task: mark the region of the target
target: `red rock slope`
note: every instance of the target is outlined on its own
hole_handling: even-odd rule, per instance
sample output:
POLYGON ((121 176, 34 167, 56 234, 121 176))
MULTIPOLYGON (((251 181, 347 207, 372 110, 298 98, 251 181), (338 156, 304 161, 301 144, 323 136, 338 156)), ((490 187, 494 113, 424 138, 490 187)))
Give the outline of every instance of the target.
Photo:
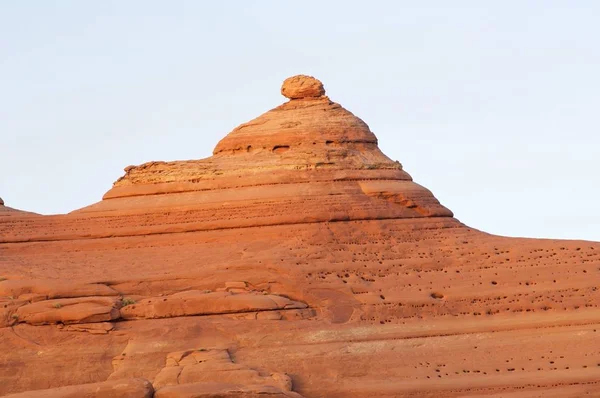
POLYGON ((0 394, 26 392, 14 396, 91 397, 263 397, 410 397, 565 397, 600 396, 600 244, 591 242, 504 238, 484 233, 463 225, 424 188, 378 149, 376 138, 364 122, 325 96, 323 85, 312 77, 296 76, 285 81, 281 93, 291 100, 232 131, 218 144, 212 157, 200 160, 149 163, 129 168, 100 202, 66 215, 46 216, 0 210, 0 394))

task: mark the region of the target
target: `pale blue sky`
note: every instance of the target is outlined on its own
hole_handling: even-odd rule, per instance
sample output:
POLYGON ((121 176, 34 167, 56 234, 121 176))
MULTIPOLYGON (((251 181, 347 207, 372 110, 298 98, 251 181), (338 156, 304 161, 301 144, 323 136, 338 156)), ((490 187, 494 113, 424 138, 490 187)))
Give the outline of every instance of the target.
POLYGON ((461 221, 488 232, 505 235, 600 240, 600 14, 600 2, 594 1, 258 1, 4 1, 0 1, 0 193, 8 206, 44 213, 64 213, 100 200, 127 165, 153 160, 197 159, 209 156, 216 142, 236 126, 285 101, 278 92, 283 78, 300 73, 313 75, 323 81, 329 96, 366 121, 379 138, 382 150, 391 158, 400 161, 417 182, 429 188, 461 221))

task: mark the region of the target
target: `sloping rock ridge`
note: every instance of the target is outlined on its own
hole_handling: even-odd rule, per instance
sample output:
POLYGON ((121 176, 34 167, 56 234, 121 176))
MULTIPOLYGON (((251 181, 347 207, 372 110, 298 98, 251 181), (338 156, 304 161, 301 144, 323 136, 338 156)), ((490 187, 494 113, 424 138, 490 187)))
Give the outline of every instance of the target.
POLYGON ((149 163, 128 167, 101 201, 66 215, 44 216, 0 205, 0 395, 19 397, 411 397, 600 397, 600 242, 508 238, 491 235, 464 225, 426 189, 414 182, 399 162, 384 156, 367 124, 328 97, 321 81, 301 74, 284 81, 281 92, 289 101, 234 129, 218 143, 211 157, 199 160, 149 163))

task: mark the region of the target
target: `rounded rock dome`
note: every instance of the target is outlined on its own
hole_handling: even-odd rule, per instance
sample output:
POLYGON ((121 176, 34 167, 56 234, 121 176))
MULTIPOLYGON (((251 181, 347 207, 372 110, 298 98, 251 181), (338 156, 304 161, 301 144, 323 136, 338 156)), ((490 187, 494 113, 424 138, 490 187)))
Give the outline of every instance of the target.
POLYGON ((282 85, 281 90, 282 95, 290 99, 315 98, 321 97, 325 94, 325 90, 321 81, 311 76, 303 75, 296 75, 285 80, 282 85))

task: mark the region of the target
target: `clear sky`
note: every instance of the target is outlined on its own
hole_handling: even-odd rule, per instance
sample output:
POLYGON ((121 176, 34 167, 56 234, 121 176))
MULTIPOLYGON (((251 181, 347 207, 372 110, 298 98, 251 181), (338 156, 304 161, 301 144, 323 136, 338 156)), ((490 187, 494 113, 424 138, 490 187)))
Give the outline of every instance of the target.
POLYGON ((218 140, 238 125, 285 101, 278 91, 284 78, 296 74, 311 74, 324 82, 328 95, 367 122, 378 137, 382 150, 394 160, 399 160, 418 183, 425 186, 462 221, 481 230, 501 235, 600 240, 600 1, 584 1, 274 1, 0 1, 0 195, 9 206, 46 214, 67 212, 98 201, 128 165, 153 160, 197 159, 209 156, 218 140))

